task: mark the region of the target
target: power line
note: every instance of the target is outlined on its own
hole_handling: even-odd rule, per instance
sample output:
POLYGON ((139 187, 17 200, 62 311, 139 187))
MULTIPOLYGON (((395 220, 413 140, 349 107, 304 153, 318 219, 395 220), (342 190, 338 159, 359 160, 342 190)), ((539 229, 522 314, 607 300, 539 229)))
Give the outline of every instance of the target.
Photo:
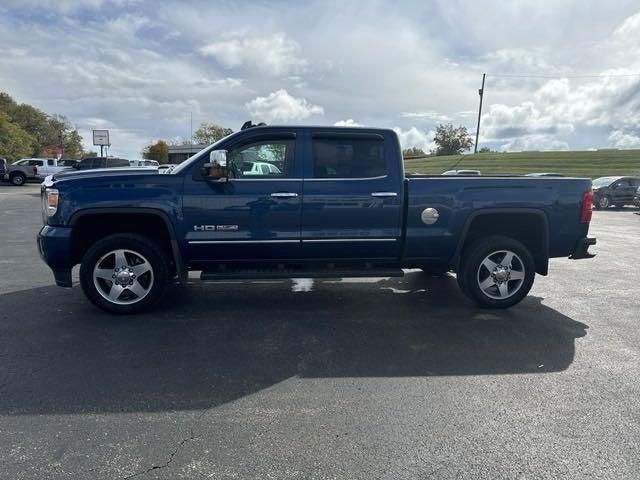
POLYGON ((568 75, 541 75, 535 74, 531 75, 519 74, 500 74, 486 73, 487 76, 503 78, 536 78, 551 79, 574 78, 597 78, 620 77, 640 77, 640 73, 622 74, 590 74, 568 75))

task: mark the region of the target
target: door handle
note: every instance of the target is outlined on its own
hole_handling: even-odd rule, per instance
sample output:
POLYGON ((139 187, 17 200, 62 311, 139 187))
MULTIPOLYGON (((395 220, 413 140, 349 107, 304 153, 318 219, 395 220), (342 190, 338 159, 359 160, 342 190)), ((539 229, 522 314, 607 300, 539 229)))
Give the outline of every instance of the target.
POLYGON ((270 194, 271 197, 282 198, 286 198, 297 197, 299 193, 291 192, 275 192, 270 194))
POLYGON ((373 192, 372 191, 371 196, 376 197, 397 197, 397 193, 395 192, 373 192))

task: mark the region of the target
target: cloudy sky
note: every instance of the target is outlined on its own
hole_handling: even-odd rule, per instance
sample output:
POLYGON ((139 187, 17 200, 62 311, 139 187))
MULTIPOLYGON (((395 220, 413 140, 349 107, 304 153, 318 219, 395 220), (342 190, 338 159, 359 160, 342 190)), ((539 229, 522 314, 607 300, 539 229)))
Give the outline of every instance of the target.
POLYGON ((113 154, 139 158, 142 147, 156 138, 188 138, 190 112, 195 126, 208 120, 236 129, 247 119, 275 124, 355 124, 396 128, 404 145, 430 149, 435 125, 449 121, 475 129, 481 73, 488 73, 480 145, 502 150, 532 150, 640 147, 640 5, 637 0, 608 2, 579 0, 494 1, 420 0, 403 2, 359 1, 264 1, 0 0, 0 88, 21 102, 31 103, 47 112, 67 115, 80 130, 89 148, 91 128, 110 128, 113 154))

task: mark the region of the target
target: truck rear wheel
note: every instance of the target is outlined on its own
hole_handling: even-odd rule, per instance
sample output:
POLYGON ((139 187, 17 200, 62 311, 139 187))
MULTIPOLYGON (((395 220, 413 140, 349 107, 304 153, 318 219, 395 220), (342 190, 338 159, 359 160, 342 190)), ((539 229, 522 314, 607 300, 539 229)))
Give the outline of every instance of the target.
POLYGON ((482 307, 487 308, 507 308, 520 302, 528 293, 532 287, 535 275, 535 263, 529 250, 520 242, 512 238, 504 236, 490 236, 478 240, 465 250, 458 276, 458 281, 464 293, 482 307))
POLYGON ((161 300, 168 284, 169 276, 169 265, 161 248, 155 243, 144 236, 132 234, 114 234, 98 241, 87 251, 82 260, 80 271, 80 280, 83 291, 90 301, 100 308, 112 313, 123 314, 138 313, 149 309, 161 300))

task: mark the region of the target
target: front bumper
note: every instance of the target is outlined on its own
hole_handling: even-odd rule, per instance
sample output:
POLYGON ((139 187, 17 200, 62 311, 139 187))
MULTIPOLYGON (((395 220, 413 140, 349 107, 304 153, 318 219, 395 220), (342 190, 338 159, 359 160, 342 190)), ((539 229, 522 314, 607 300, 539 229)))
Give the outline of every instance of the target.
POLYGON ((72 283, 71 270, 73 266, 73 258, 71 244, 71 235, 72 229, 67 227, 57 227, 44 225, 38 234, 37 238, 37 242, 39 253, 44 262, 52 269, 55 281, 58 286, 65 287, 71 287, 72 283))
POLYGON ((586 259, 595 257, 595 254, 591 254, 588 250, 590 246, 596 244, 596 238, 584 237, 577 242, 572 254, 569 258, 574 260, 579 259, 586 259))

